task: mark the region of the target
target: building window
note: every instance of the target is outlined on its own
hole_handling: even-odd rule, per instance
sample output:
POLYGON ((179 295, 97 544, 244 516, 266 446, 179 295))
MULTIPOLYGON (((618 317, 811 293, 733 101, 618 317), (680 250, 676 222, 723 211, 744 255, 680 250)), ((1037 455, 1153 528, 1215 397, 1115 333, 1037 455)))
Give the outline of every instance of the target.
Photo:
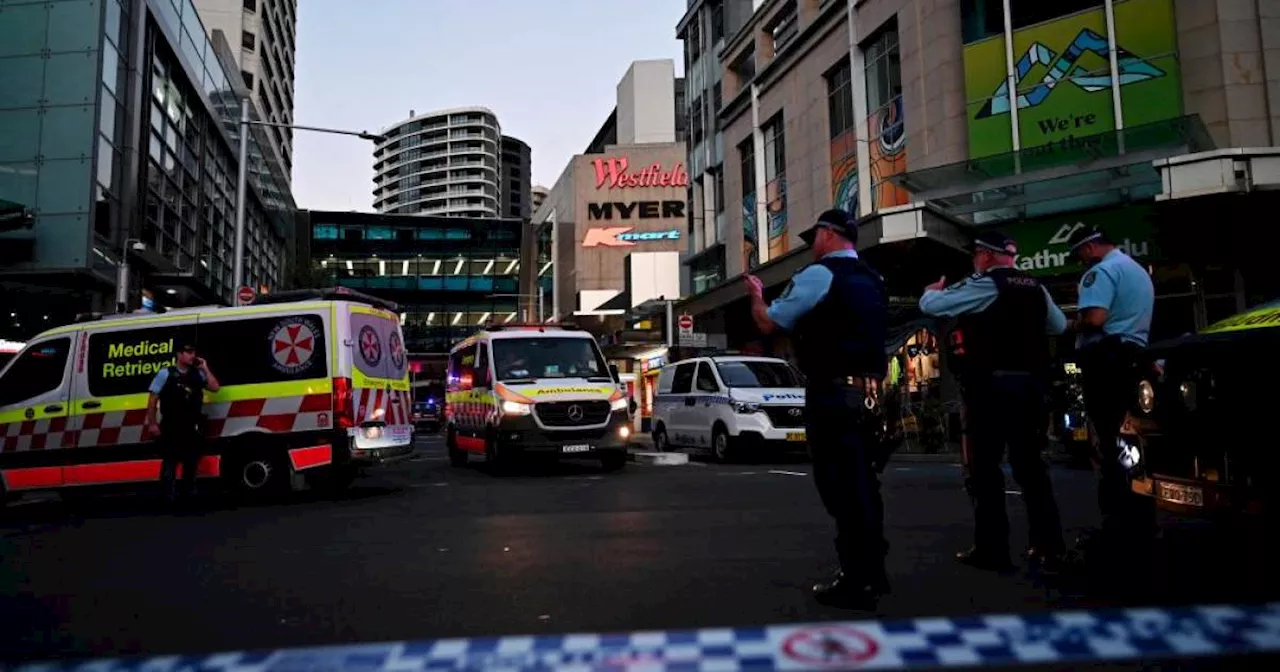
POLYGON ((907 159, 901 76, 901 65, 896 18, 889 21, 862 45, 865 62, 866 90, 869 115, 865 123, 865 138, 869 149, 871 189, 869 204, 874 210, 905 204, 909 198, 905 190, 889 181, 890 178, 905 172, 907 159))
POLYGON ((743 247, 743 265, 745 270, 751 270, 760 264, 758 245, 758 228, 756 224, 756 215, 757 209, 755 160, 753 139, 749 137, 738 146, 740 158, 740 174, 742 178, 742 196, 741 200, 744 242, 743 247))
POLYGON ((257 8, 257 0, 243 0, 243 7, 245 11, 250 12, 256 12, 257 8))
MULTIPOLYGON (((962 39, 965 44, 1002 34, 1004 29, 1003 0, 961 0, 962 39)), ((1057 0, 1053 2, 1012 2, 1010 24, 1013 31, 1082 11, 1104 6, 1105 0, 1057 0)))
POLYGON ((252 73, 242 70, 241 72, 242 78, 246 87, 251 91, 254 89, 255 83, 254 77, 252 73))
POLYGON ((775 55, 783 49, 798 33, 798 18, 795 3, 790 3, 780 11, 780 17, 769 29, 775 55))
POLYGON ((724 175, 723 168, 719 168, 714 171, 714 207, 717 214, 725 212, 725 202, 724 175))
POLYGON ((782 114, 780 113, 762 126, 764 158, 766 211, 768 218, 768 243, 770 251, 769 259, 788 251, 789 244, 787 240, 787 212, 785 162, 785 140, 782 114))
POLYGON ((828 92, 829 134, 831 138, 836 138, 855 127, 851 89, 851 66, 847 58, 826 74, 826 80, 828 92))
POLYGON ((712 44, 715 45, 725 37, 724 4, 724 0, 714 0, 711 7, 710 17, 712 44))
POLYGON ((698 96, 694 100, 690 110, 690 131, 692 144, 696 145, 703 141, 705 125, 705 111, 702 97, 698 96))
POLYGON ((247 31, 242 31, 242 49, 248 51, 252 52, 256 50, 256 37, 254 33, 247 31))
POLYGON ((696 63, 702 53, 702 41, 700 21, 696 17, 688 26, 685 42, 686 48, 686 63, 691 64, 696 63))

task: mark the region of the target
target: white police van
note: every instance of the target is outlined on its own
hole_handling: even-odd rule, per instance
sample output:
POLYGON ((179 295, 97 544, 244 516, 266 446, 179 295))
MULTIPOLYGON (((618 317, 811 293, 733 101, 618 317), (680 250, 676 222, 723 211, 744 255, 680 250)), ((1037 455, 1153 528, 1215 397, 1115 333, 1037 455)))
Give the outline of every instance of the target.
POLYGON ((656 451, 679 447, 708 451, 716 461, 723 461, 741 449, 772 445, 802 447, 806 439, 803 410, 805 398, 803 378, 795 368, 780 358, 727 355, 690 358, 668 365, 661 370, 653 408, 652 432, 656 451))

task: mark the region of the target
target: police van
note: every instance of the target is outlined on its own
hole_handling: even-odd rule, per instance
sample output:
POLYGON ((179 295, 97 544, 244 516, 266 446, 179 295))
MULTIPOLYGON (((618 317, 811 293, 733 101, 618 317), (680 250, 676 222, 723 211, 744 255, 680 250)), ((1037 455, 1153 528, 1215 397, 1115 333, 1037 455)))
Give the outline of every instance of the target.
POLYGON ((656 450, 663 451, 675 447, 705 450, 717 461, 725 461, 741 449, 771 446, 803 448, 806 440, 804 413, 805 393, 803 379, 797 370, 785 360, 765 357, 728 355, 691 358, 667 365, 661 370, 653 406, 652 435, 656 450))
POLYGON ((45 489, 63 489, 158 481, 162 457, 155 439, 144 432, 149 386, 156 373, 174 364, 178 343, 192 342, 222 385, 217 392, 206 392, 203 410, 208 441, 196 476, 220 480, 243 491, 284 490, 307 483, 317 487, 340 488, 350 484, 361 468, 406 457, 413 451, 406 353, 395 305, 343 289, 286 292, 261 297, 252 305, 233 307, 210 306, 151 313, 92 316, 33 337, 0 375, 0 484, 8 494, 45 489))
POLYGON ((598 458, 607 471, 624 468, 630 434, 629 401, 614 369, 608 366, 594 338, 588 332, 566 325, 491 325, 455 346, 449 354, 446 387, 446 444, 452 465, 462 467, 474 453, 502 470, 513 465, 523 456, 598 458))

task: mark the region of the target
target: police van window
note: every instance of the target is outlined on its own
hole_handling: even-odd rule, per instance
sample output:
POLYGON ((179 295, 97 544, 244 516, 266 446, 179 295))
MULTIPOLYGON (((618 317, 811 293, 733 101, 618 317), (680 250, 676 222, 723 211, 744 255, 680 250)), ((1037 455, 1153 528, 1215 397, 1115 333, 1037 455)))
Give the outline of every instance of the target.
POLYGON ((222 386, 286 382, 328 378, 328 354, 323 320, 318 314, 294 314, 261 318, 211 322, 200 321, 197 330, 197 345, 200 356, 206 360, 222 386))
POLYGON ((797 371, 791 366, 784 362, 758 361, 721 361, 716 363, 721 379, 730 387, 765 388, 779 388, 802 387, 803 383, 797 371))
POLYGON ((691 362, 677 365, 673 379, 671 392, 675 394, 691 393, 695 372, 696 362, 691 362))
POLYGON ((13 404, 43 395, 58 389, 63 380, 71 342, 70 338, 64 337, 50 340, 29 346, 14 359, 0 377, 0 406, 13 404))
POLYGON ((508 381, 553 378, 582 378, 602 382, 612 382, 608 368, 593 340, 579 337, 548 337, 544 338, 515 338, 495 339, 492 344, 492 354, 499 381, 508 381))
MULTIPOLYGON (((91 333, 88 340, 87 367, 87 380, 90 396, 105 397, 146 393, 156 373, 175 364, 177 347, 183 342, 196 339, 194 324, 145 326, 102 332, 91 333)), ((223 372, 215 366, 216 359, 209 358, 216 374, 221 377, 223 372)))
POLYGON ((719 391, 719 385, 709 363, 703 362, 698 367, 696 379, 696 387, 699 392, 710 392, 714 393, 719 391))

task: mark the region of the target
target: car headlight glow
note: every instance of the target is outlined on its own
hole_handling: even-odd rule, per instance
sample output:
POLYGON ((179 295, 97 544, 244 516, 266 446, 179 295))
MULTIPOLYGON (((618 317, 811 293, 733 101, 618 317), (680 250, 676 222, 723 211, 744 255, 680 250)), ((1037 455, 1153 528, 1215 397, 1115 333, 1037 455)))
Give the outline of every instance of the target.
POLYGON ((1189 411, 1195 411, 1197 407, 1197 396, 1196 383, 1192 381, 1187 381, 1180 384, 1179 389, 1183 402, 1185 408, 1189 411))
POLYGON ((501 406, 502 412, 507 415, 527 415, 531 413, 532 406, 526 403, 504 400, 501 406))
POLYGON ((1148 380, 1142 380, 1138 386, 1138 400, 1137 398, 1138 407, 1145 413, 1150 413, 1154 407, 1155 389, 1148 380))
POLYGON ((615 400, 611 403, 611 409, 614 411, 626 410, 629 406, 629 401, 627 397, 622 397, 615 400))
POLYGON ((743 414, 750 414, 758 412, 760 409, 760 405, 756 403, 742 402, 735 401, 731 404, 735 412, 743 414))

